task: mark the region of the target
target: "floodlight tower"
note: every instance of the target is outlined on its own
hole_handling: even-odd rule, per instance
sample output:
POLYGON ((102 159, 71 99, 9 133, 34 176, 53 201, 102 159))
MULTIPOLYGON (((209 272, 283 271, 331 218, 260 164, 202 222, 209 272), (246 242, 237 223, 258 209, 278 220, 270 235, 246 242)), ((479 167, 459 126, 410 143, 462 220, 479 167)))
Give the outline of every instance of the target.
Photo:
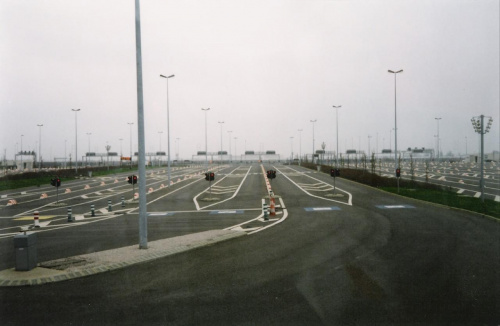
POLYGON ((487 125, 485 129, 484 122, 485 115, 481 115, 473 118, 471 120, 475 132, 481 134, 481 176, 480 183, 481 197, 481 201, 484 202, 484 134, 488 133, 491 127, 493 120, 490 116, 485 118, 489 118, 487 125))

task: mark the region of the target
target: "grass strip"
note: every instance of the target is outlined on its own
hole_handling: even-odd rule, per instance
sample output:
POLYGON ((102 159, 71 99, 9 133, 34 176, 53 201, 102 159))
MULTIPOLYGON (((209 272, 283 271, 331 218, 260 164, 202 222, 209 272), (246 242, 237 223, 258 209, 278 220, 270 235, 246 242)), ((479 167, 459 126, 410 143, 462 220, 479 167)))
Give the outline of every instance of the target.
MULTIPOLYGON (((445 190, 426 189, 418 188, 420 189, 400 188, 399 195, 407 197, 425 201, 452 207, 471 211, 495 217, 500 219, 500 203, 491 200, 485 199, 484 203, 478 198, 471 197, 457 194, 456 192, 445 190)), ((397 187, 380 187, 380 189, 397 194, 397 187)))

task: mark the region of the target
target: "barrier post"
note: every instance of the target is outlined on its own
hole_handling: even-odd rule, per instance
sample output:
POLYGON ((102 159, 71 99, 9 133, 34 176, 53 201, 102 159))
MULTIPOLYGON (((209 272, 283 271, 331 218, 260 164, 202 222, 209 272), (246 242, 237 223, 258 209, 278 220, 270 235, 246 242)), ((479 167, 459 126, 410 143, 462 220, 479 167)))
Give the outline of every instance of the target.
POLYGON ((108 211, 111 212, 112 211, 111 200, 108 200, 108 211))
POLYGON ((95 217, 95 208, 94 204, 91 204, 91 216, 94 217, 95 217))
POLYGON ((36 211, 34 213, 34 227, 38 228, 40 227, 39 220, 39 213, 40 212, 36 211))
POLYGON ((69 207, 67 209, 67 213, 68 219, 67 217, 67 222, 73 222, 72 213, 72 209, 73 208, 69 207))
POLYGON ((125 200, 123 195, 121 198, 121 207, 125 207, 125 200))

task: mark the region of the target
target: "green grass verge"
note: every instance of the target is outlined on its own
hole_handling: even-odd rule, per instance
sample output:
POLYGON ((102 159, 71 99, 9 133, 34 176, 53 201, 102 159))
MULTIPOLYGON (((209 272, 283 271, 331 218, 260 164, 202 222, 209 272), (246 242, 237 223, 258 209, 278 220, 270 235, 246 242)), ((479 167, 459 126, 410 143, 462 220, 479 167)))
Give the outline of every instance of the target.
MULTIPOLYGON (((460 195, 446 187, 422 182, 418 182, 405 179, 400 179, 400 190, 399 195, 456 208, 467 210, 491 216, 500 219, 500 203, 492 200, 485 199, 484 203, 478 198, 460 195)), ((393 193, 398 193, 397 188, 393 186, 395 182, 395 178, 388 178, 373 174, 367 171, 345 168, 341 168, 340 177, 356 182, 393 193)), ((329 174, 331 166, 321 165, 319 171, 329 174)), ((317 169, 317 165, 310 164, 303 164, 304 167, 315 170, 317 169)))
MULTIPOLYGON (((400 188, 399 195, 425 201, 452 207, 471 211, 492 216, 500 219, 500 203, 491 200, 485 199, 484 203, 478 198, 459 195, 455 192, 446 190, 418 189, 400 188)), ((379 189, 398 194, 398 192, 396 187, 380 187, 379 189)))
POLYGON ((10 175, 0 178, 0 191, 30 187, 44 185, 50 185, 50 180, 58 175, 61 180, 61 188, 64 187, 65 182, 88 176, 88 171, 92 171, 92 177, 96 177, 116 174, 125 172, 129 172, 132 174, 137 174, 137 167, 133 167, 131 171, 129 167, 121 167, 123 168, 118 168, 107 170, 107 168, 91 169, 80 169, 77 175, 73 170, 62 170, 51 172, 46 172, 44 171, 39 173, 33 172, 15 175, 10 175))

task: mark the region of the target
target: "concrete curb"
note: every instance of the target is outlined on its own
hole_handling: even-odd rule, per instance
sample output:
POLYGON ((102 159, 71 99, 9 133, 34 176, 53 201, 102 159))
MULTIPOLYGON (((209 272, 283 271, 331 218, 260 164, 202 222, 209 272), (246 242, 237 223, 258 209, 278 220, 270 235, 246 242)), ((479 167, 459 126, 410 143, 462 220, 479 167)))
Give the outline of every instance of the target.
MULTIPOLYGON (((230 230, 212 230, 193 234, 154 241, 148 243, 148 249, 139 249, 137 245, 114 249, 57 260, 58 261, 68 261, 68 266, 62 270, 42 267, 37 267, 30 271, 16 271, 14 268, 0 271, 0 287, 21 286, 37 285, 68 280, 92 275, 119 269, 141 263, 147 262, 228 240, 240 237, 246 235, 246 232, 230 230), (72 266, 71 261, 86 262, 82 265, 72 266)), ((52 262, 46 262, 38 265, 48 265, 52 262)))

